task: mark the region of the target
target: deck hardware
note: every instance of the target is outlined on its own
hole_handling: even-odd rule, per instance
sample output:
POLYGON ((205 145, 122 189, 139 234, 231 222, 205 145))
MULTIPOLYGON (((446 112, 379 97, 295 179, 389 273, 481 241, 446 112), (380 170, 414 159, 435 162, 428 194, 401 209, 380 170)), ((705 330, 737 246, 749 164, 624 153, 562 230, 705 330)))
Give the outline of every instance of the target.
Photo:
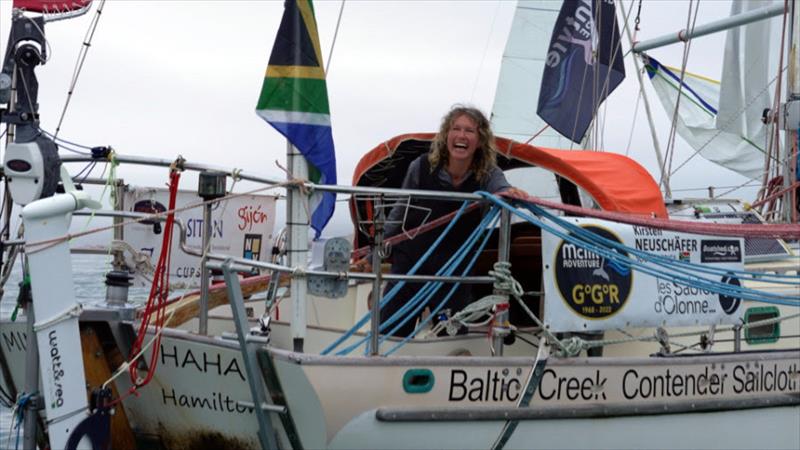
POLYGON ((403 388, 406 393, 413 394, 426 393, 431 391, 435 383, 435 377, 433 373, 430 369, 420 369, 410 369, 406 371, 403 377, 403 388))

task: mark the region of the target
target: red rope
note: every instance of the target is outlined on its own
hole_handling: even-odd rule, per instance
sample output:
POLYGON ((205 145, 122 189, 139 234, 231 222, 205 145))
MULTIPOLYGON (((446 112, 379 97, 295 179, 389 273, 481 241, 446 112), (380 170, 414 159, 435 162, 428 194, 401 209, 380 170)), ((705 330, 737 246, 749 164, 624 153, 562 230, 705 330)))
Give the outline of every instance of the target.
POLYGON ((133 358, 130 363, 129 372, 133 385, 127 395, 133 394, 140 387, 144 386, 150 382, 154 374, 157 364, 160 345, 160 335, 159 331, 164 325, 166 314, 166 306, 169 290, 169 271, 171 255, 171 247, 173 234, 174 214, 180 174, 176 169, 170 172, 169 200, 168 213, 165 224, 160 255, 156 267, 149 297, 143 312, 136 339, 132 346, 129 358, 133 358), (137 361, 143 356, 135 357, 143 348, 147 327, 153 322, 155 329, 155 341, 153 346, 146 376, 143 380, 139 380, 137 369, 137 361))

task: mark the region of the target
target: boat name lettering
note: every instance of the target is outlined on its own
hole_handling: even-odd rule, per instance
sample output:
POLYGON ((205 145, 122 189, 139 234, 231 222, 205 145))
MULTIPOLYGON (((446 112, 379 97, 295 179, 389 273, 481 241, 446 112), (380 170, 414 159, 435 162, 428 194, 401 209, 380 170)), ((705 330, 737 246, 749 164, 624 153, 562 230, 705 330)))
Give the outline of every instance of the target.
POLYGON ((518 378, 510 375, 509 370, 487 370, 484 376, 478 376, 470 377, 466 371, 454 368, 451 372, 448 401, 491 402, 516 401, 519 397, 523 385, 518 378))
MULTIPOLYGON (((187 232, 187 238, 202 237, 203 233, 204 219, 192 218, 187 220, 186 224, 187 232)), ((223 220, 212 220, 212 238, 223 238, 223 220)))
POLYGON ((26 351, 26 333, 19 331, 13 331, 9 332, 2 332, 3 342, 6 348, 9 352, 15 351, 22 352, 26 351))
POLYGON ((574 17, 566 19, 566 25, 559 31, 557 39, 552 43, 546 58, 546 65, 549 67, 555 67, 559 65, 562 59, 568 52, 569 48, 573 45, 580 45, 584 42, 591 42, 592 38, 593 19, 592 16, 592 5, 590 0, 581 0, 580 5, 575 8, 574 17))
POLYGON ((654 238, 635 238, 635 248, 638 250, 648 252, 698 252, 698 243, 696 239, 686 238, 682 239, 677 236, 673 238, 664 238, 660 239, 654 238))
POLYGON ((241 221, 238 225, 238 229, 241 231, 252 231, 254 225, 259 224, 266 223, 268 217, 266 213, 261 212, 261 205, 253 206, 249 204, 238 209, 237 214, 241 221))
POLYGON ((800 369, 797 364, 793 364, 787 369, 779 368, 777 364, 773 364, 769 369, 763 363, 752 369, 746 366, 740 365, 735 366, 732 371, 733 385, 733 391, 738 394, 747 393, 784 392, 788 391, 793 392, 797 391, 800 383, 800 369))
POLYGON ((60 354, 58 346, 58 336, 55 329, 48 332, 49 344, 49 351, 51 362, 51 366, 53 379, 53 383, 55 387, 55 398, 50 406, 53 408, 57 408, 64 405, 62 384, 58 382, 64 375, 64 371, 62 367, 60 354))
POLYGON ((165 365, 170 363, 177 368, 193 368, 199 372, 206 373, 215 373, 221 376, 227 376, 231 374, 236 374, 240 380, 246 381, 235 357, 225 362, 220 354, 214 354, 210 355, 203 351, 199 360, 190 349, 183 350, 179 351, 177 347, 173 345, 168 353, 169 348, 161 344, 161 363, 165 365))
POLYGON ((189 394, 182 394, 176 393, 175 389, 167 390, 161 387, 162 395, 162 403, 167 406, 171 405, 194 409, 203 409, 233 413, 234 412, 241 414, 248 413, 252 414, 254 410, 252 407, 243 406, 226 394, 219 392, 213 392, 208 396, 197 396, 189 394))
POLYGON ((632 226, 633 232, 635 236, 663 236, 663 230, 654 228, 638 226, 632 226))
POLYGON ((540 398, 544 400, 575 400, 579 399, 586 400, 606 400, 605 385, 608 379, 605 377, 601 377, 600 370, 595 370, 594 376, 578 377, 559 377, 553 369, 546 369, 542 375, 538 392, 540 398))

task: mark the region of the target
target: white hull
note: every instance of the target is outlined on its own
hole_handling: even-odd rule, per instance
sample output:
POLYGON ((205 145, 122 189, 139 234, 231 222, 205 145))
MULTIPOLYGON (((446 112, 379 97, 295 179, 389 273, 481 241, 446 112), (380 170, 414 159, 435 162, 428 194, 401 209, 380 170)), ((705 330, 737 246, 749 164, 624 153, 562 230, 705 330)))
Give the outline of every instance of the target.
MULTIPOLYGON (((800 351, 790 351, 661 358, 575 358, 550 361, 529 408, 517 409, 515 405, 532 365, 532 357, 407 357, 378 358, 317 356, 264 349, 259 357, 268 356, 275 368, 264 372, 274 398, 285 398, 292 424, 304 448, 490 448, 508 417, 521 419, 506 448, 798 448, 800 441, 800 351), (429 392, 406 393, 402 381, 409 369, 430 371, 433 382, 429 392)), ((156 378, 135 397, 129 397, 124 403, 130 423, 140 439, 158 441, 167 448, 205 448, 222 445, 237 448, 259 448, 254 410, 237 402, 252 402, 240 353, 236 341, 200 337, 187 332, 165 331, 156 378)), ((22 383, 25 348, 16 344, 24 334, 24 323, 3 323, 0 327, 0 346, 10 364, 17 387, 22 383)), ((273 413, 273 424, 287 448, 293 446, 283 429, 284 423, 273 413)), ((439 348, 469 346, 456 338, 439 343, 439 348)), ((126 374, 116 381, 121 392, 129 387, 126 374)))

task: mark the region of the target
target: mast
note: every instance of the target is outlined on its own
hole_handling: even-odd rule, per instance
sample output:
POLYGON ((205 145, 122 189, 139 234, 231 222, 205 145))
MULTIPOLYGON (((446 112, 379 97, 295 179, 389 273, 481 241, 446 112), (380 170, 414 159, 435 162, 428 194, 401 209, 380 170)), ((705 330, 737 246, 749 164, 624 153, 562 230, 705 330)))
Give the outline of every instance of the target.
MULTIPOLYGON (((292 312, 291 333, 294 351, 302 353, 306 334, 307 316, 306 312, 307 284, 305 277, 301 277, 307 267, 309 217, 306 204, 304 204, 303 193, 297 186, 290 186, 287 190, 287 199, 288 265, 293 268, 294 272, 290 282, 290 288, 292 303, 292 312)), ((290 179, 308 179, 308 164, 301 152, 287 139, 287 161, 290 179)))

